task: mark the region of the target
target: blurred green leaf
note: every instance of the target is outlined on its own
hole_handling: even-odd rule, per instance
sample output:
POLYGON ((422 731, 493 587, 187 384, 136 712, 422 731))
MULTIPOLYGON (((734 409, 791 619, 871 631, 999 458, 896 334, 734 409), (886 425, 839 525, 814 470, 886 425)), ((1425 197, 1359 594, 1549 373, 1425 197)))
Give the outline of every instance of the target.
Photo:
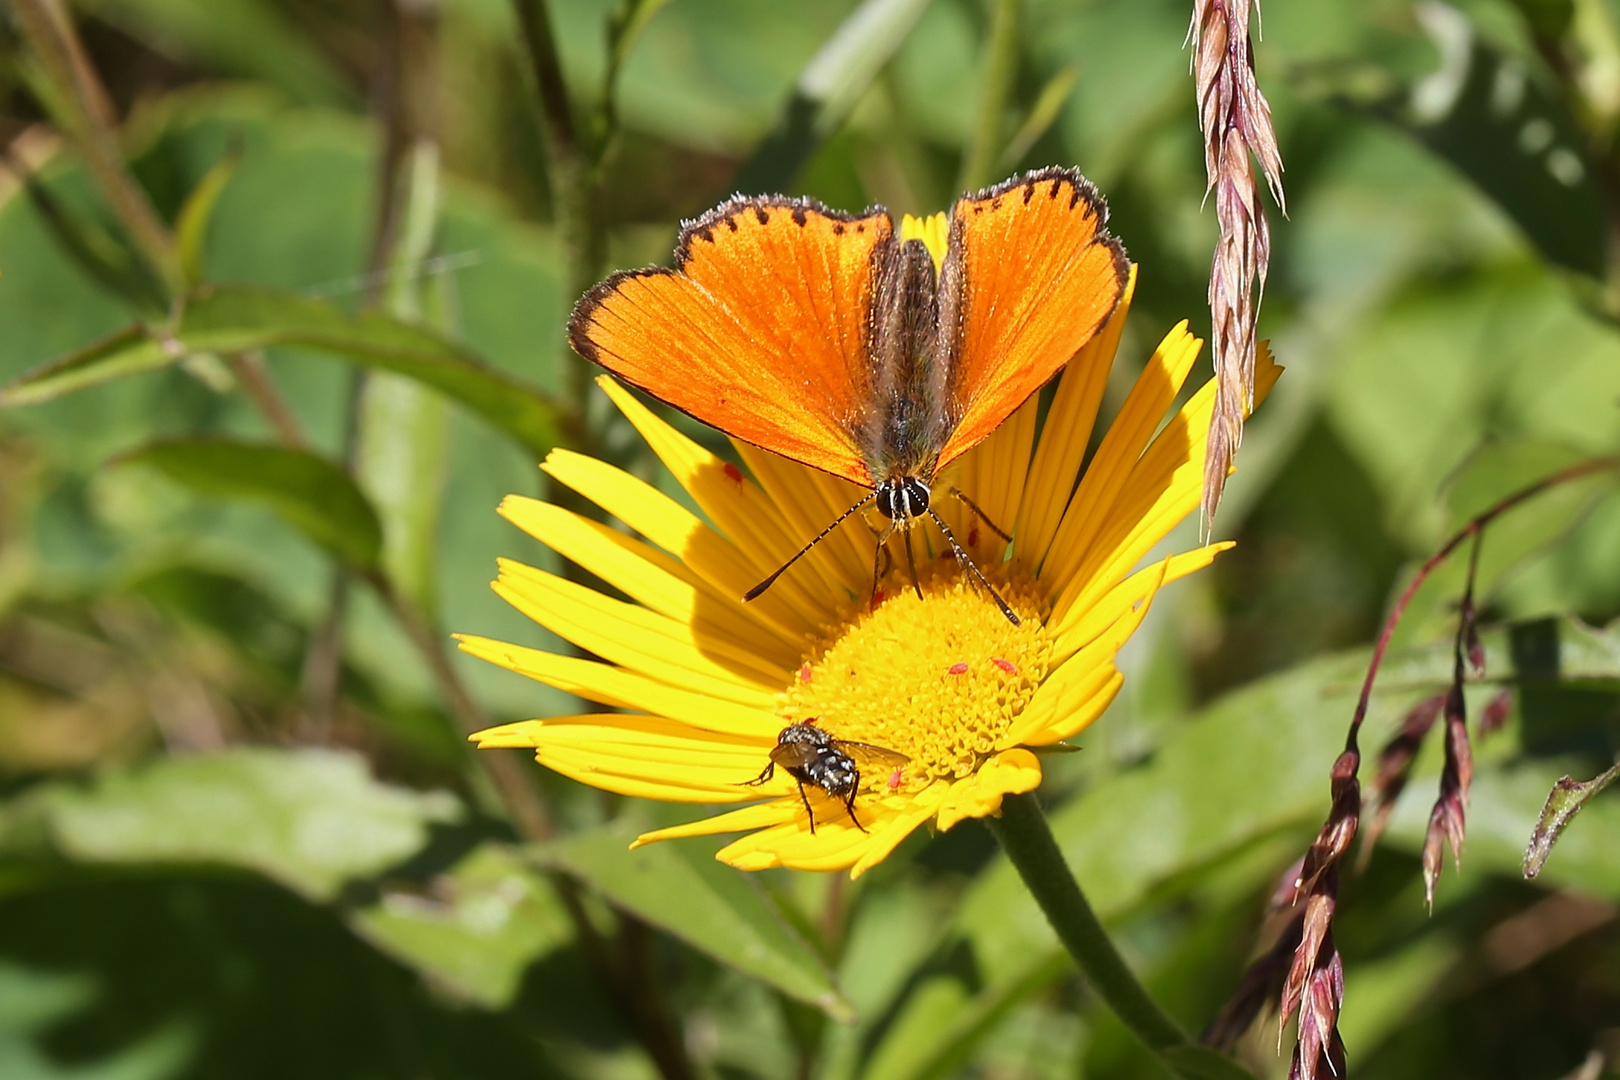
POLYGON ((1562 833, 1577 814, 1620 775, 1620 763, 1590 781, 1580 782, 1567 775, 1561 778, 1550 791, 1526 850, 1523 871, 1526 878, 1533 878, 1538 875, 1562 833))
POLYGON ((204 279, 203 255, 209 228, 220 197, 235 172, 240 160, 240 152, 233 147, 207 172, 187 196, 180 209, 175 226, 175 240, 181 268, 188 285, 195 286, 204 279))
POLYGON ((1605 272, 1605 214, 1591 165, 1584 158, 1585 137, 1561 95, 1543 85, 1543 79, 1517 58, 1506 55, 1480 40, 1468 16, 1444 4, 1418 6, 1417 14, 1441 54, 1441 68, 1412 87, 1409 108, 1388 101, 1377 111, 1400 124, 1484 191, 1518 225, 1546 258, 1565 268, 1601 279, 1605 272))
POLYGON ((60 248, 87 276, 138 310, 162 312, 166 300, 163 286, 138 251, 130 244, 85 213, 58 199, 48 186, 26 171, 21 179, 30 202, 60 248))
MULTIPOLYGON (((425 613, 436 612, 436 551, 447 470, 451 414, 446 399, 414 380, 386 372, 368 373, 360 394, 354 464, 355 478, 379 515, 383 532, 382 566, 391 582, 425 613)), ((395 270, 384 292, 384 305, 391 314, 443 328, 451 313, 436 279, 424 282, 417 273, 430 253, 438 230, 441 180, 437 145, 423 139, 413 146, 398 169, 401 228, 388 264, 395 270), (424 306, 424 293, 439 302, 424 306)))
POLYGON ((350 923, 374 945, 422 973, 430 981, 454 995, 488 1008, 505 1008, 516 995, 528 964, 573 940, 572 923, 549 882, 509 848, 488 842, 474 850, 447 873, 432 878, 425 893, 385 888, 379 902, 352 914, 350 923))
POLYGON ((743 194, 784 192, 792 189, 799 172, 821 144, 836 131, 875 78, 899 48, 930 0, 866 0, 841 23, 801 72, 790 97, 773 128, 738 171, 732 185, 743 194))
POLYGON ((75 862, 116 864, 202 864, 237 868, 262 874, 313 900, 331 900, 346 881, 371 876, 413 855, 426 843, 430 824, 457 820, 461 807, 448 793, 413 791, 375 781, 359 756, 320 749, 241 748, 203 756, 163 758, 136 771, 103 777, 87 787, 50 784, 0 811, 0 845, 20 853, 38 853, 42 845, 75 862))
POLYGON ((543 862, 591 884, 617 905, 731 967, 776 988, 794 999, 816 1006, 835 1019, 847 1020, 852 1014, 848 1002, 811 946, 792 930, 749 876, 714 860, 711 851, 694 842, 659 843, 627 851, 629 838, 622 830, 610 828, 583 833, 548 846, 540 855, 543 862))
POLYGON ((308 103, 349 104, 355 97, 320 49, 291 26, 279 5, 262 0, 211 0, 203 5, 184 0, 94 0, 84 6, 137 37, 152 37, 183 57, 223 69, 224 74, 260 78, 268 81, 293 100, 308 103))
POLYGON ((103 341, 32 370, 0 389, 0 406, 32 404, 111 379, 166 366, 190 352, 234 353, 280 345, 298 345, 329 352, 360 364, 410 377, 443 393, 475 411, 539 457, 558 444, 556 409, 543 393, 489 367, 435 333, 374 311, 352 318, 330 302, 269 290, 205 287, 191 296, 176 326, 167 331, 132 326, 103 341))
POLYGON ((383 539, 377 513, 346 471, 309 451, 277 445, 240 443, 219 439, 188 439, 154 443, 121 456, 118 461, 153 466, 180 483, 206 495, 252 501, 267 506, 304 535, 355 568, 370 569, 376 565, 383 539))

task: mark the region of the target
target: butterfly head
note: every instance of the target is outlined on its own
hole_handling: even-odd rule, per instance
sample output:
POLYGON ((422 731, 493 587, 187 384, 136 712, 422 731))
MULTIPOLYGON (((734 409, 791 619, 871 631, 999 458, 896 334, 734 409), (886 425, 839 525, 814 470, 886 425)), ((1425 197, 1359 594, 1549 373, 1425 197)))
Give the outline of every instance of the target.
POLYGON ((915 477, 892 477, 879 484, 875 490, 875 500, 877 508, 883 515, 891 520, 904 523, 927 514, 930 506, 930 489, 923 481, 915 477))

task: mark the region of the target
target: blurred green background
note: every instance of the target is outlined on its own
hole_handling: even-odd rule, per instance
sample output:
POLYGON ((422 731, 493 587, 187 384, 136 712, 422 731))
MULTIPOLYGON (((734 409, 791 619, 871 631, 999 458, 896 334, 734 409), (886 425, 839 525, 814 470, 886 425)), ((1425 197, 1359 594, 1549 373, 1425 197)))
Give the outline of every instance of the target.
MULTIPOLYGON (((1158 1068, 1088 994, 980 823, 917 837, 863 880, 729 870, 703 840, 624 850, 636 830, 689 815, 577 787, 503 751, 552 806, 559 836, 526 846, 460 736, 479 708, 497 722, 572 710, 562 694, 458 655, 434 677, 451 630, 558 647, 486 588, 497 556, 557 562, 493 513, 505 493, 546 494, 536 460, 559 440, 659 476, 565 353, 560 325, 577 290, 609 269, 667 259, 679 223, 736 190, 787 189, 848 209, 943 210, 962 184, 1049 163, 1076 164, 1103 189, 1141 281, 1104 412, 1115 409, 1154 342, 1180 318, 1207 334, 1206 278, 1215 236, 1184 41, 1191 5, 1167 0, 555 1, 550 10, 585 181, 556 180, 516 12, 505 0, 82 0, 71 13, 116 120, 116 147, 179 242, 184 281, 160 281, 81 154, 73 106, 25 31, 36 0, 0 6, 0 382, 0 522, 0 1075, 9 1080, 208 1078, 1139 1077, 1158 1068), (479 706, 445 698, 458 681, 479 706)), ((1122 657, 1127 689, 1040 789, 1066 854, 1138 971, 1191 1031, 1211 1021, 1256 950, 1267 895, 1327 812, 1328 776, 1379 619, 1413 566, 1474 512, 1557 467, 1620 448, 1620 5, 1613 0, 1273 1, 1255 55, 1288 170, 1260 327, 1288 372, 1250 429, 1215 530, 1240 546, 1163 598, 1122 657)), ((1473 712, 1502 684, 1516 703, 1505 730, 1479 742, 1466 858, 1425 911, 1417 857, 1442 755, 1431 739, 1383 844, 1342 890, 1338 935, 1348 971, 1343 1031, 1355 1077, 1620 1077, 1620 799, 1594 800, 1531 886, 1518 874, 1524 843, 1554 779, 1600 773, 1620 747, 1620 492, 1600 478, 1544 496, 1490 531, 1481 564, 1489 674, 1468 690, 1473 712)), ((1411 704, 1447 683, 1460 568, 1424 587, 1373 702, 1369 756, 1411 704)), ((1263 1019, 1238 1050, 1256 1076, 1284 1076, 1273 1024, 1263 1019)))

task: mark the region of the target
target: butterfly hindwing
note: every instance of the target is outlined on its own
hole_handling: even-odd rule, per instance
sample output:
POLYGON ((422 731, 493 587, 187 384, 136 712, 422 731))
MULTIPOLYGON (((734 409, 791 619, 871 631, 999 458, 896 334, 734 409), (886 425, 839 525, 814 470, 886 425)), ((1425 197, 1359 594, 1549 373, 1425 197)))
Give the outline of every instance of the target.
POLYGON ((883 210, 858 216, 838 214, 805 199, 734 198, 683 228, 674 268, 616 273, 585 296, 569 321, 570 342, 581 355, 701 421, 738 438, 865 486, 873 483, 856 442, 869 390, 865 339, 872 300, 874 253, 893 244, 891 220, 883 210))
POLYGON ((939 298, 941 327, 954 327, 950 350, 951 411, 956 425, 940 450, 937 467, 942 467, 984 439, 1085 345, 1114 311, 1124 287, 1129 267, 1122 248, 1105 230, 1106 206, 1091 184, 1075 170, 1053 167, 1030 173, 958 200, 953 209, 939 298))

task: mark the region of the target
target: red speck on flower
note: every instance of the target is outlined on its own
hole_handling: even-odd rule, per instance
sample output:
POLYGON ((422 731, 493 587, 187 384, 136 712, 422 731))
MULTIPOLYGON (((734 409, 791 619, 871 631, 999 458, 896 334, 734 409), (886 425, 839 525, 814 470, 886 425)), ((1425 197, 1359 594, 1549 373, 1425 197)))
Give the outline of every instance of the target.
POLYGON ((977 525, 973 525, 970 529, 968 535, 968 542, 969 546, 977 546, 979 539, 979 530, 977 525))
POLYGON ((954 675, 963 675, 967 673, 969 669, 968 663, 964 661, 959 661, 950 666, 947 670, 947 674, 954 675))
POLYGON ((724 475, 741 490, 745 480, 743 473, 734 463, 726 462, 723 467, 724 475))
POLYGON ((886 593, 882 590, 875 590, 872 595, 871 604, 872 609, 875 609, 885 601, 886 597, 886 593))
POLYGON ((891 791, 897 790, 901 783, 902 769, 897 767, 893 771, 888 780, 888 786, 891 791))
POLYGON ((798 673, 798 677, 801 683, 807 684, 811 682, 813 677, 813 671, 810 662, 806 661, 802 663, 798 673))
POLYGON ((992 663, 1004 672, 1010 675, 1018 675, 1018 668, 1014 663, 1007 659, 999 658, 992 658, 992 663))

